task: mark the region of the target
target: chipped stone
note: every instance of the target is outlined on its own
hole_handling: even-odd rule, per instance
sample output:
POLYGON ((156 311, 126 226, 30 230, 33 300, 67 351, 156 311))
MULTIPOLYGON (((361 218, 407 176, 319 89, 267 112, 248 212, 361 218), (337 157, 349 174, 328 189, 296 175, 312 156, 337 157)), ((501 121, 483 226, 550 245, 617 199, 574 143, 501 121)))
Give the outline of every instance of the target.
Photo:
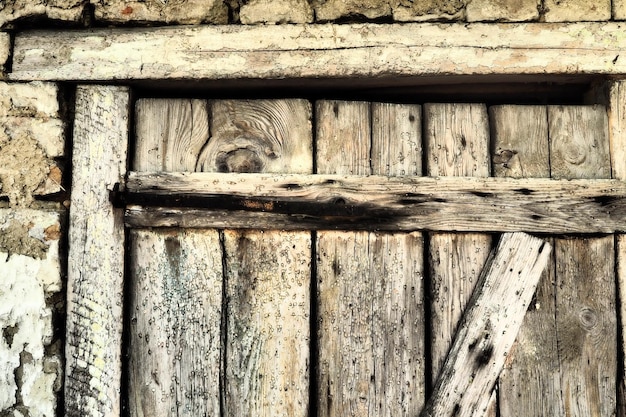
POLYGON ((86 0, 5 0, 0 3, 0 27, 4 27, 17 20, 25 18, 45 18, 58 21, 79 22, 82 18, 86 0))
POLYGON ((463 20, 465 17, 465 6, 466 0, 427 0, 423 1, 399 0, 398 4, 393 11, 393 18, 397 21, 427 21, 450 20, 463 20))
POLYGON ((546 22, 565 22, 588 21, 607 21, 611 19, 611 0, 546 0, 544 5, 545 11, 544 18, 546 22))
POLYGON ((156 22, 186 24, 195 24, 206 23, 223 24, 228 23, 228 9, 222 0, 160 0, 148 1, 104 0, 90 0, 94 7, 95 16, 96 20, 116 23, 125 22, 156 22))
POLYGON ((313 20, 313 11, 307 0, 253 0, 242 6, 239 12, 241 23, 246 24, 269 23, 311 23, 313 20))
POLYGON ((466 18, 468 22, 491 21, 506 21, 510 22, 533 21, 539 19, 539 11, 541 4, 540 0, 473 0, 466 5, 466 18))
POLYGON ((392 1, 386 0, 319 0, 314 3, 315 14, 318 21, 329 21, 347 17, 364 17, 368 19, 373 19, 391 16, 392 10, 392 1))
POLYGON ((62 367, 59 353, 46 354, 46 349, 53 341, 52 317, 54 312, 47 301, 62 289, 59 256, 59 244, 60 234, 53 231, 60 230, 59 213, 33 210, 12 210, 2 209, 0 213, 0 268, 2 275, 0 282, 0 358, 0 409, 7 415, 54 416, 57 402, 57 393, 61 390, 62 367), (46 233, 47 229, 54 233, 46 233))
POLYGON ((10 36, 8 33, 4 33, 0 32, 0 78, 3 78, 6 71, 6 64, 8 60, 10 53, 10 36))

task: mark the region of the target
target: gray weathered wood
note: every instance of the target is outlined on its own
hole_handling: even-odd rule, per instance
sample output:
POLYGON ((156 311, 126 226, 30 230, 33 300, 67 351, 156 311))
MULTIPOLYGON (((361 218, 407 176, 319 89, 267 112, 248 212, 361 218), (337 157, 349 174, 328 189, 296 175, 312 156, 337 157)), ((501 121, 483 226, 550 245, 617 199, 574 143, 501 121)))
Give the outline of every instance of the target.
POLYGON ((120 413, 121 352, 123 318, 122 314, 124 262, 124 240, 123 211, 112 207, 109 195, 115 184, 121 180, 126 171, 127 149, 129 125, 129 92, 127 88, 94 85, 78 87, 76 93, 76 108, 74 124, 73 175, 70 216, 67 297, 67 315, 65 401, 65 416, 117 417, 120 413))
MULTIPOLYGON (((521 412, 528 416, 565 415, 561 393, 557 340, 556 316, 555 312, 554 259, 552 255, 549 261, 550 267, 545 269, 539 282, 535 296, 527 312, 515 343, 508 356, 499 380, 499 410, 502 417, 519 416, 521 412)), ((492 159, 495 175, 501 177, 529 178, 526 179, 550 177, 548 130, 547 108, 543 106, 518 106, 506 105, 490 107, 491 122, 495 153, 492 159)))
MULTIPOLYGON (((616 258, 617 266, 616 271, 617 275, 618 295, 620 309, 619 310, 619 320, 618 325, 620 326, 621 336, 619 348, 622 355, 621 358, 624 358, 623 354, 626 352, 626 335, 624 334, 626 313, 626 303, 623 301, 626 300, 626 235, 619 233, 616 237, 616 258)), ((618 409, 617 414, 618 417, 626 417, 626 370, 624 363, 618 364, 618 372, 621 371, 618 375, 617 404, 618 409)))
POLYGON ((145 173, 130 172, 128 176, 126 201, 133 204, 127 210, 126 222, 132 226, 146 226, 225 227, 224 218, 229 209, 234 228, 266 228, 276 227, 294 229, 352 228, 363 230, 504 231, 529 231, 543 233, 609 233, 626 230, 626 184, 619 180, 571 180, 450 177, 403 177, 316 175, 145 173), (194 209, 170 208, 160 209, 148 206, 190 207, 194 209))
MULTIPOLYGON (((597 238, 555 238, 556 278, 557 287, 556 296, 557 342, 561 371, 561 387, 565 411, 574 415, 613 416, 616 411, 617 342, 614 261, 614 237, 608 236, 597 238)), ((551 161, 552 175, 562 178, 609 178, 611 174, 607 118, 604 106, 551 106, 548 110, 551 147, 551 161)))
POLYGON ((220 416, 221 327, 222 301, 222 259, 218 232, 214 230, 160 230, 156 231, 148 230, 132 230, 130 271, 133 289, 129 296, 130 326, 129 403, 131 416, 168 416, 177 414, 220 416))
POLYGON ((226 313, 224 415, 233 416, 308 416, 310 345, 310 298, 311 234, 306 232, 276 232, 250 231, 245 232, 226 230, 224 234, 226 284, 226 313))
MULTIPOLYGON (((489 252, 492 238, 488 235, 439 233, 429 235, 429 245, 430 293, 433 294, 430 307, 431 315, 431 380, 434 381, 440 373, 443 362, 447 355, 459 321, 476 284, 478 276, 489 252)), ((424 109, 426 160, 426 173, 431 176, 467 176, 488 177, 490 172, 489 155, 489 126, 486 106, 478 104, 425 104, 424 109)), ((495 394, 491 397, 491 402, 495 404, 495 394)), ((495 407, 485 407, 484 416, 487 408, 494 411, 495 407)))
POLYGON ((542 240, 522 233, 502 235, 495 254, 490 257, 486 264, 455 337, 432 394, 421 416, 472 416, 483 415, 489 404, 491 392, 517 334, 542 272, 548 262, 551 249, 550 245, 542 240))
POLYGON ((11 80, 27 80, 211 79, 355 77, 464 75, 525 74, 543 76, 547 73, 558 74, 626 74, 626 60, 619 55, 626 45, 619 22, 557 24, 525 23, 504 25, 463 23, 443 25, 426 23, 394 25, 359 24, 339 25, 234 26, 174 27, 137 29, 130 32, 124 29, 106 29, 60 32, 44 31, 23 32, 16 35, 11 80))

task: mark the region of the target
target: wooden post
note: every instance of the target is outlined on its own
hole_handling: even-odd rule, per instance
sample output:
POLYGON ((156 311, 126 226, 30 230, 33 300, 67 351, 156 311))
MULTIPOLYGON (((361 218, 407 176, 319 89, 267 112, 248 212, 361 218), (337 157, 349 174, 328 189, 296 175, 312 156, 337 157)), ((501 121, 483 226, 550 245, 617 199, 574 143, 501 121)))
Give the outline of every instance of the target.
MULTIPOLYGON (((323 231, 318 233, 317 248, 317 297, 319 353, 318 394, 320 402, 317 412, 323 417, 351 415, 378 416, 416 415, 424 404, 424 342, 422 292, 423 240, 420 233, 396 234, 357 232, 337 232, 323 231)), ((317 103, 318 126, 317 135, 318 144, 317 165, 318 173, 409 175, 421 175, 421 118, 419 106, 355 102, 322 101, 317 103)))
MULTIPOLYGON (((614 236, 583 238, 555 238, 556 280, 557 287, 556 300, 557 342, 562 380, 561 389, 566 414, 612 416, 616 413, 617 338, 615 278, 614 273, 614 236)), ((607 115, 604 106, 548 106, 548 113, 552 177, 561 178, 610 178, 609 141, 607 115)))
MULTIPOLYGON (((430 376, 432 381, 436 380, 447 355, 460 318, 473 291, 490 249, 491 235, 471 233, 434 233, 429 236, 429 266, 432 300, 430 308, 431 314, 431 350, 432 372, 430 376)), ((425 120, 426 166, 427 176, 489 176, 490 171, 489 152, 489 127, 486 106, 477 104, 425 104, 424 109, 425 120)), ((496 399, 494 394, 488 409, 478 412, 488 416, 495 416, 496 399)))
POLYGON ((74 125, 73 172, 70 219, 68 266, 65 404, 65 416, 119 417, 120 411, 121 353, 123 318, 124 234, 122 210, 113 208, 109 196, 115 184, 121 182, 126 171, 129 124, 129 92, 128 88, 92 85, 78 87, 76 93, 76 109, 74 125))
MULTIPOLYGON (((549 261, 550 267, 545 269, 539 282, 535 298, 529 307, 514 345, 508 357, 499 380, 499 408, 501 417, 512 417, 520 415, 522 409, 527 416, 565 415, 561 391, 561 382, 558 356, 554 275, 554 256, 549 261)), ((494 144, 493 164, 495 176, 521 178, 541 178, 550 176, 547 106, 516 106, 506 105, 490 107, 490 119, 494 144)))
MULTIPOLYGON (((542 240, 523 233, 503 234, 495 254, 489 258, 468 304, 433 392, 421 416, 425 417, 450 416, 468 417, 483 415, 491 399, 490 395, 510 349, 515 339, 542 272, 547 264, 551 249, 550 245, 542 240)), ((525 415, 526 410, 518 410, 525 415)))

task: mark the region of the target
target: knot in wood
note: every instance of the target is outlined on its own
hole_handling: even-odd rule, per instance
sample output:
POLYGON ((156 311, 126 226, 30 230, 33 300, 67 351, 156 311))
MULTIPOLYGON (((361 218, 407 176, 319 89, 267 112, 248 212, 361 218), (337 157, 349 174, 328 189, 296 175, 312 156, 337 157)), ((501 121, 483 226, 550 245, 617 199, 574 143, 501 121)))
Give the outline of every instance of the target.
POLYGON ((583 307, 579 313, 579 320, 582 328, 587 331, 590 331, 597 326, 598 322, 598 316, 596 312, 591 308, 587 307, 583 307))

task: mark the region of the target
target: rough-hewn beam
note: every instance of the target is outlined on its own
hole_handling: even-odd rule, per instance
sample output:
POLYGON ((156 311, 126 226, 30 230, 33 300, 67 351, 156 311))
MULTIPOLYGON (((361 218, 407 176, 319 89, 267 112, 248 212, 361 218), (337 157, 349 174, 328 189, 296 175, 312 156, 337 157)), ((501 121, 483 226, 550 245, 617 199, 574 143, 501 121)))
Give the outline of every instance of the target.
POLYGON ((224 227, 227 220, 231 227, 247 227, 300 229, 405 230, 471 231, 522 231, 544 233, 609 233, 626 230, 626 183, 618 180, 566 180, 456 177, 407 177, 271 174, 169 173, 144 173, 130 172, 123 197, 126 204, 150 208, 131 207, 127 212, 126 222, 133 226, 224 227), (156 206, 178 208, 160 210, 156 206), (231 210, 228 215, 219 210, 231 210))
POLYGON ((400 24, 388 25, 366 24, 337 25, 225 26, 148 28, 129 31, 122 29, 105 29, 66 32, 38 31, 24 32, 16 35, 11 80, 63 80, 242 79, 381 77, 462 75, 524 74, 539 75, 626 74, 626 57, 619 55, 626 47, 622 24, 602 22, 561 24, 530 23, 516 24, 400 24))

